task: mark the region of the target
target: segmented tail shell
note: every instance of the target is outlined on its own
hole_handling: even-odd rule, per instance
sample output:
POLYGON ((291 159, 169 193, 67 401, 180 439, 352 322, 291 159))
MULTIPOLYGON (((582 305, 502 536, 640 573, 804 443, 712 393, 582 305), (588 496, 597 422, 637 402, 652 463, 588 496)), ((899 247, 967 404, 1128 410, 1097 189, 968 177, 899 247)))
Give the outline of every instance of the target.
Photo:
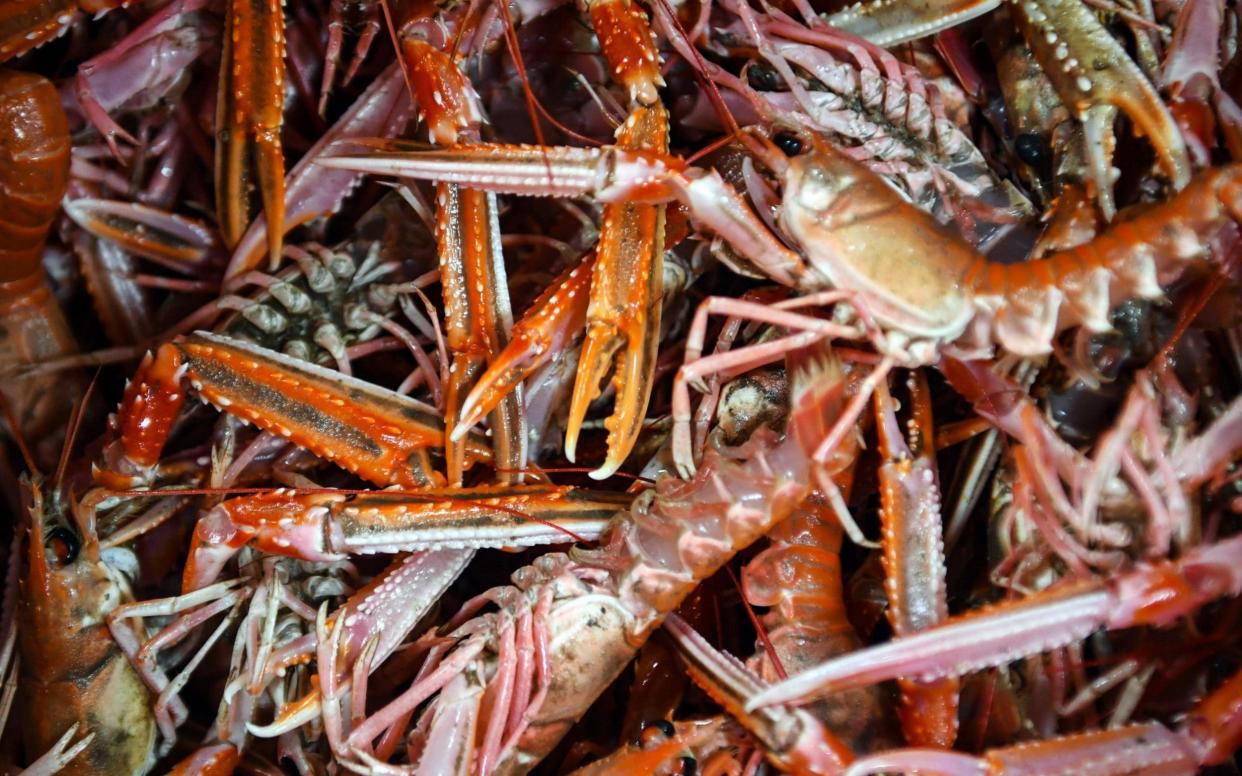
POLYGON ((37 75, 12 71, 0 71, 0 283, 41 276, 41 258, 46 235, 59 206, 68 182, 70 141, 66 119, 56 88, 46 79, 37 75))
POLYGON ((1135 297, 1158 300, 1163 294, 1162 286, 1179 276, 1189 262, 1207 254, 1215 237, 1238 214, 1237 195, 1242 165, 1232 165, 1200 174, 1178 195, 1127 220, 1120 221, 1088 243, 1024 263, 1003 265, 978 257, 963 279, 963 286, 970 290, 980 311, 974 320, 976 342, 996 341, 1012 354, 1033 356, 1049 353, 1055 333, 1079 324, 1093 331, 1108 331, 1110 310, 1123 300, 1135 297))

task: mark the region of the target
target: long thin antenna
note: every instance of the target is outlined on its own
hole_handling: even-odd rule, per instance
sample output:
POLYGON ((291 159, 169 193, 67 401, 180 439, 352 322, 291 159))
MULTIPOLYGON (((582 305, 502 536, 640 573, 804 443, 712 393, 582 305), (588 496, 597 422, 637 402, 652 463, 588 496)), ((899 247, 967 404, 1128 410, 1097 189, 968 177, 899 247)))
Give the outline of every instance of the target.
POLYGON ((71 415, 69 427, 57 466, 53 484, 54 488, 59 489, 63 482, 69 459, 77 438, 89 399, 96 385, 100 373, 97 369, 80 400, 75 407, 71 415))
POLYGON ((14 439, 30 473, 36 476, 42 476, 36 464, 9 402, 6 396, 0 391, 0 404, 14 439))
MULTIPOLYGON (((682 25, 667 0, 653 0, 653 6, 659 9, 661 15, 671 27, 671 31, 680 37, 685 49, 689 51, 693 60, 691 69, 696 79, 704 89, 717 111, 718 116, 724 121, 731 136, 738 135, 741 130, 718 90, 713 80, 707 75, 708 65, 682 25)), ((674 43, 675 48, 684 58, 685 52, 674 43)))
POLYGON ((776 650, 770 639, 766 629, 760 620, 750 602, 746 599, 744 590, 739 579, 731 566, 726 563, 725 568, 734 586, 738 591, 746 613, 754 628, 763 650, 769 659, 777 676, 781 680, 788 678, 788 674, 784 667, 776 650))
MULTIPOLYGON (((518 41, 512 16, 509 10, 507 0, 496 0, 504 21, 504 37, 523 88, 524 96, 537 143, 542 148, 546 149, 546 144, 537 110, 543 107, 537 105, 537 101, 530 86, 518 41)), ((553 173, 550 161, 544 149, 543 156, 549 185, 553 184, 553 173)))
POLYGON ((380 5, 384 15, 386 23, 397 61, 401 70, 411 99, 416 102, 415 93, 408 66, 403 55, 397 30, 389 4, 389 0, 381 0, 380 5))

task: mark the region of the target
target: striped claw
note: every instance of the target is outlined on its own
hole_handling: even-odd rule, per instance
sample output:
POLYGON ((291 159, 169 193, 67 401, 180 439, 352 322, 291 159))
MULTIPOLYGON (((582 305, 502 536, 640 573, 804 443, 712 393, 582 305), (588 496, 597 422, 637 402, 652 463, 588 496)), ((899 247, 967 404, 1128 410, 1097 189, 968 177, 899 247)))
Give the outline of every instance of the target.
MULTIPOLYGON (((606 420, 608 453, 603 464, 589 475, 594 479, 605 479, 619 468, 634 445, 644 419, 652 385, 658 344, 665 221, 665 206, 631 203, 608 205, 605 210, 591 290, 586 339, 583 346, 566 429, 565 452, 571 462, 575 457, 578 434, 590 403, 600 394, 600 382, 617 359, 614 383, 617 392, 613 414, 606 420)), ((618 143, 626 147, 637 139, 626 135, 633 129, 639 137, 667 139, 667 115, 662 108, 633 114, 619 132, 618 143)))
POLYGON ((313 561, 341 560, 352 555, 463 548, 530 546, 598 539, 616 513, 627 509, 632 498, 624 494, 600 493, 566 487, 540 484, 439 489, 417 493, 379 492, 350 496, 320 491, 302 492, 283 490, 224 501, 208 512, 197 525, 183 576, 183 593, 202 589, 217 579, 225 563, 244 546, 252 543, 264 552, 313 561))
MULTIPOLYGON (((304 223, 336 212, 348 194, 356 187, 360 176, 352 171, 331 170, 317 164, 323 153, 335 144, 360 137, 397 135, 404 131, 414 108, 407 95, 400 67, 395 62, 379 75, 327 132, 302 157, 286 176, 285 216, 284 225, 286 231, 304 223)), ((262 263, 263 249, 271 239, 265 218, 259 216, 250 226, 236 247, 225 273, 226 284, 237 280, 262 263)))
MULTIPOLYGON (((685 165, 667 156, 668 113, 659 100, 659 56, 644 12, 626 0, 593 0, 587 7, 615 79, 627 89, 631 104, 629 117, 618 131, 616 147, 603 150, 479 145, 475 125, 478 121, 465 87, 452 85, 461 76, 440 61, 446 58, 418 39, 402 41, 404 53, 434 143, 454 148, 412 153, 403 142, 371 142, 381 153, 319 160, 323 166, 436 180, 442 210, 451 186, 528 195, 573 196, 592 191, 605 205, 587 312, 587 333, 571 403, 566 434, 566 455, 573 461, 578 435, 591 402, 600 395, 600 383, 616 362, 617 407, 607 422, 609 455, 591 476, 600 480, 615 472, 633 447, 644 417, 654 375, 659 323, 666 202, 673 198, 673 186, 682 183, 673 172, 685 165)), ((447 408, 450 418, 475 423, 495 396, 504 397, 520 378, 510 369, 521 368, 524 348, 510 353, 504 365, 489 373, 489 386, 472 392, 459 406, 450 397, 447 408)), ((468 228, 465 208, 452 222, 458 231, 468 228)), ((446 282, 446 287, 476 288, 476 283, 446 282)), ((484 328, 463 325, 457 328, 475 335, 484 328)), ((468 384, 467 374, 457 367, 459 384, 468 384)), ((454 480, 453 452, 450 446, 450 481, 454 480)), ((449 349, 465 354, 456 347, 450 330, 449 349)), ((450 440, 464 433, 450 426, 450 440)), ((466 300, 447 300, 464 309, 466 300)))
MULTIPOLYGON (((644 418, 652 386, 658 341, 666 206, 635 203, 618 203, 605 206, 592 282, 586 332, 566 428, 565 451, 569 460, 574 461, 579 430, 591 402, 600 394, 600 383, 617 360, 614 381, 616 389, 615 409, 605 423, 608 432, 606 460, 589 476, 598 480, 610 476, 621 466, 636 440, 644 418)), ((650 147, 667 142, 668 120, 662 105, 651 109, 637 108, 618 132, 618 146, 631 148, 650 147)))
MULTIPOLYGON (((938 625, 948 617, 943 536, 929 388, 922 371, 911 372, 908 381, 912 411, 907 426, 908 442, 901 429, 887 385, 881 380, 875 394, 878 447, 883 458, 878 475, 882 508, 883 560, 889 604, 887 614, 895 636, 905 637, 938 625)), ((957 735, 959 681, 955 675, 924 682, 905 676, 897 678, 901 696, 898 712, 907 741, 914 746, 952 747, 957 735)))
MULTIPOLYGON (((579 263, 555 279, 511 332, 511 341, 493 361, 463 403, 459 420, 452 433, 454 439, 461 438, 495 408, 500 401, 537 370, 564 351, 574 336, 583 329, 587 319, 590 288, 598 256, 593 250, 579 263)), ((666 249, 681 241, 688 234, 689 226, 683 209, 675 209, 669 212, 665 228, 666 249)))
MULTIPOLYGON (((613 378, 616 394, 614 412, 604 423, 608 431, 606 460, 589 476, 601 480, 615 473, 633 448, 644 419, 654 377, 660 325, 666 206, 662 204, 628 203, 606 204, 601 224, 598 257, 593 274, 587 327, 566 428, 565 454, 573 462, 579 432, 589 406, 600 394, 600 383, 617 361, 613 378)), ((586 4, 603 53, 611 68, 613 80, 625 87, 630 99, 630 115, 615 134, 618 148, 663 153, 668 151, 669 119, 657 90, 663 83, 659 70, 660 59, 645 12, 628 0, 591 0, 586 4)))
MULTIPOLYGON (((312 364, 226 337, 199 332, 165 345, 145 362, 127 389, 116 419, 120 447, 106 455, 106 468, 96 472, 97 479, 111 487, 126 488, 145 483, 159 459, 170 429, 185 402, 185 380, 194 387, 199 397, 242 419, 276 433, 374 483, 416 489, 432 484, 421 464, 427 448, 442 446, 446 434, 438 412, 415 400, 312 364)), ((489 460, 491 452, 482 435, 473 435, 462 442, 468 460, 489 460)))
POLYGON ((207 259, 215 245, 213 231, 203 223, 180 215, 136 203, 114 200, 81 198, 63 202, 65 213, 87 232, 99 238, 113 241, 129 252, 179 267, 196 264, 207 259))
MULTIPOLYGON (((435 232, 440 258, 440 272, 445 304, 445 336, 451 360, 446 388, 447 469, 450 484, 461 485, 466 452, 457 425, 465 397, 499 350, 506 346, 513 321, 500 238, 498 206, 494 193, 443 182, 437 184, 435 232)), ((473 87, 452 58, 415 35, 402 38, 402 55, 411 84, 434 144, 467 148, 478 142, 483 113, 473 87)), ((527 459, 524 409, 520 392, 509 392, 498 398, 491 416, 494 462, 503 482, 519 482, 527 459)))
POLYGON ((581 330, 586 320, 590 284, 597 257, 593 251, 580 263, 558 277, 534 303, 530 311, 512 330, 510 343, 497 355, 462 403, 459 418, 451 433, 451 442, 461 439, 534 371, 564 350, 573 336, 581 330))
POLYGON ((260 191, 266 222, 269 259, 273 269, 279 262, 283 232, 285 203, 284 162, 281 143, 284 92, 285 48, 283 9, 279 0, 230 0, 227 7, 216 119, 217 137, 215 177, 218 220, 222 236, 230 248, 237 245, 250 221, 250 190, 255 183, 260 191))
MULTIPOLYGON (((637 109, 619 131, 618 146, 601 149, 498 145, 415 151, 400 142, 378 141, 376 154, 324 158, 317 162, 326 167, 433 180, 501 193, 565 197, 591 194, 606 204, 592 277, 587 317, 587 339, 583 347, 566 436, 566 455, 573 460, 579 431, 589 405, 600 393, 599 386, 617 358, 617 408, 607 423, 609 453, 604 463, 591 475, 599 480, 615 473, 634 444, 644 416, 654 372, 666 233, 665 204, 693 182, 680 174, 685 164, 660 148, 640 147, 638 137, 667 140, 667 112, 660 106, 637 109)), ((500 357, 463 404, 460 416, 465 427, 479 420, 490 404, 523 377, 513 370, 525 368, 526 348, 535 346, 557 320, 569 320, 569 311, 562 309, 518 332, 535 338, 500 357)), ((466 432, 450 430, 454 437, 466 432)), ((708 185, 719 178, 707 177, 708 185)))

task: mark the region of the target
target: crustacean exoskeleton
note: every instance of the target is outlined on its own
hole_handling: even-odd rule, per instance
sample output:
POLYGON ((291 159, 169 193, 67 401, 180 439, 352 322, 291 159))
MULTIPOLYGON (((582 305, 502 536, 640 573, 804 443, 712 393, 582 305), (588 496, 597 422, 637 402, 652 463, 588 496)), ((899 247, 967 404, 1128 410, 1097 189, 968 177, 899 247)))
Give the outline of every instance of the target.
MULTIPOLYGON (((679 199, 688 206, 692 220, 718 234, 771 278, 810 295, 768 306, 711 298, 700 309, 687 342, 688 362, 675 385, 674 414, 680 437, 676 452, 683 475, 692 469, 686 425, 690 418, 685 385, 712 371, 771 360, 791 349, 825 337, 870 338, 885 357, 879 370, 935 363, 945 350, 973 354, 997 345, 1020 356, 1050 353, 1053 336, 1068 326, 1083 325, 1093 331, 1107 329, 1110 307, 1128 297, 1159 298, 1162 286, 1191 261, 1206 255, 1212 239, 1239 216, 1238 190, 1242 169, 1233 166, 1203 171, 1176 196, 1104 232, 1089 243, 1021 264, 993 264, 965 243, 947 234, 928 214, 912 206, 868 169, 816 141, 801 155, 790 158, 769 149, 764 154, 784 186, 779 223, 801 252, 790 250, 718 174, 690 168, 674 157, 619 149, 499 147, 440 152, 387 152, 321 160, 321 164, 395 175, 453 181, 511 193, 562 196, 591 193, 602 199, 679 199), (705 317, 712 312, 737 314, 793 329, 796 333, 781 341, 700 361, 705 317), (846 300, 858 315, 844 323, 813 318, 789 308, 846 300), (551 181, 541 170, 545 163, 553 168, 551 181)), ((840 439, 827 439, 821 457, 840 439)))
MULTIPOLYGON (((76 353, 78 345, 46 282, 42 261, 47 234, 59 210, 68 181, 70 141, 64 113, 53 85, 41 76, 0 69, 0 313, 4 318, 0 333, 0 364, 7 366, 22 365, 76 353)), ((11 380, 4 389, 16 415, 20 432, 38 439, 64 420, 81 384, 77 380, 57 381, 45 375, 11 380)))
MULTIPOLYGON (((1242 146, 1238 25, 1224 0, 1114 6, 1094 0, 1014 0, 991 17, 985 47, 954 30, 888 50, 836 28, 803 0, 433 2, 429 0, 147 0, 16 0, 0 9, 0 56, 57 81, 0 74, 0 155, 0 254, 31 283, 45 275, 83 351, 0 360, 0 378, 40 379, 34 400, 65 403, 84 365, 103 365, 97 385, 117 414, 55 475, 18 486, 0 449, 0 495, 34 504, 35 526, 20 525, 0 617, 0 721, 19 704, 0 749, 0 767, 134 773, 475 774, 543 772, 738 773, 1002 772, 1181 773, 1225 763, 1242 738, 1238 670, 1242 644, 1242 474, 1242 331, 1236 298, 1242 146), (112 287, 112 308, 77 304, 112 287), (954 447, 977 434, 983 454, 954 447)), ((871 32, 850 8, 832 19, 863 34, 907 36, 939 10, 886 0, 871 32)), ((54 325, 19 289, 0 324, 15 330, 27 310, 54 325)), ((60 443, 59 419, 49 414, 36 439, 43 452, 60 443)))
MULTIPOLYGON (((971 137, 948 116, 942 87, 886 50, 822 24, 801 24, 773 8, 759 14, 744 2, 721 0, 718 7, 734 16, 730 24, 713 24, 713 45, 729 51, 731 56, 750 57, 744 78, 710 61, 702 62, 703 73, 722 89, 739 96, 760 115, 759 125, 799 127, 823 134, 844 152, 892 181, 916 204, 959 229, 964 238, 983 248, 1031 210, 1028 202, 1016 188, 993 171, 971 137)), ((684 57, 690 58, 686 43, 676 34, 676 24, 657 4, 655 14, 660 31, 684 57)), ((757 190, 748 185, 748 193, 755 197, 757 190)))
POLYGON ((17 623, 21 663, 18 682, 24 736, 30 761, 50 750, 60 750, 64 773, 144 773, 155 760, 157 737, 147 691, 107 629, 107 616, 130 597, 127 575, 133 573, 136 562, 128 550, 114 548, 102 553, 97 541, 67 519, 69 506, 63 493, 42 490, 42 482, 28 482, 30 524, 17 623), (63 736, 76 728, 78 736, 90 739, 66 751, 63 736))
POLYGON ((24 556, 10 559, 21 570, 16 617, 9 625, 16 628, 20 667, 17 680, 22 734, 33 773, 146 773, 157 756, 157 734, 146 688, 108 631, 107 616, 132 597, 129 586, 138 569, 138 559, 126 548, 104 548, 69 490, 69 460, 84 401, 70 420, 70 433, 54 476, 47 481, 28 458, 30 471, 21 482, 27 518, 18 533, 25 546, 24 556))
MULTIPOLYGON (((785 771, 805 776, 858 775, 891 772, 931 771, 956 776, 968 774, 1056 773, 1069 769, 1094 776, 1119 776, 1137 771, 1184 774, 1196 773, 1200 767, 1227 762, 1242 739, 1242 715, 1239 711, 1242 674, 1235 674, 1202 700, 1175 730, 1155 721, 988 750, 977 756, 931 748, 912 748, 856 757, 804 710, 778 705, 754 709, 755 700, 766 693, 766 683, 730 656, 716 651, 674 614, 665 625, 676 636, 693 678, 736 716, 767 748, 767 759, 785 771)), ((1233 545, 1210 563, 1235 563, 1238 548, 1236 540, 1233 545)))
MULTIPOLYGON (((400 67, 394 62, 363 92, 353 104, 288 173, 285 184, 285 230, 335 211, 356 182, 356 176, 346 172, 339 176, 323 176, 313 162, 329 147, 340 140, 362 136, 389 136, 401 134, 414 111, 404 84, 400 67)), ((266 216, 259 214, 238 241, 225 274, 226 282, 238 281, 261 264, 266 256, 269 238, 266 216)))
MULTIPOLYGON (((1116 142, 1111 133, 1119 111, 1124 113, 1149 139, 1171 184, 1178 190, 1187 184, 1192 170, 1186 144, 1170 110, 1160 98, 1152 81, 1099 19, 1090 5, 1079 0, 1026 0, 1006 4, 1039 65, 1061 99, 1083 127, 1084 152, 1088 162, 1090 183, 1107 219, 1116 211, 1113 196, 1113 154, 1116 142)), ((821 21, 805 3, 798 8, 812 23, 827 24, 887 47, 932 34, 996 9, 1002 3, 991 0, 892 3, 863 0, 821 21)))
MULTIPOLYGON (((836 763, 816 760, 825 742, 835 740, 804 710, 792 710, 780 705, 847 691, 902 676, 930 683, 1072 644, 1097 628, 1170 627, 1199 611, 1208 602, 1242 592, 1235 568, 1242 543, 1238 536, 1187 550, 1179 559, 1144 562, 1111 578, 1086 575, 1083 561, 1058 549, 1069 568, 1084 571, 1020 600, 1002 603, 952 619, 917 635, 898 636, 891 642, 832 659, 771 686, 726 656, 718 655, 676 619, 669 622, 692 664, 691 675, 767 745, 769 758, 794 772, 833 773, 841 771, 853 754, 836 763)), ((1237 745, 1242 723, 1238 710, 1238 681, 1233 678, 1203 702, 1190 723, 1171 733, 1159 724, 1136 725, 986 752, 980 761, 961 754, 918 749, 865 756, 849 773, 934 767, 940 773, 970 773, 1022 769, 1044 772, 1060 759, 1090 773, 1121 774, 1136 768, 1167 766, 1180 773, 1225 760, 1237 745)), ((1168 553, 1167 525, 1160 524, 1181 494, 1234 455, 1240 402, 1236 401, 1201 436, 1165 457, 1151 448, 1160 444, 1149 422, 1156 407, 1140 379, 1118 418, 1118 433, 1102 436, 1100 458, 1086 467, 1073 451, 1054 450, 1048 468, 1063 470, 1068 480, 1081 475, 1086 510, 1094 511, 1099 487, 1109 482, 1110 458, 1133 483, 1145 501, 1163 496, 1169 507, 1147 506, 1151 550, 1158 559, 1168 553), (1145 442, 1152 473, 1134 472, 1139 465, 1124 446, 1135 433, 1145 442)), ((981 408, 994 398, 998 406, 981 412, 1033 449, 1056 445, 1053 432, 1030 415, 1037 413, 1028 396, 999 385, 1002 380, 984 367, 951 362, 949 372, 981 408), (980 384, 970 387, 972 373, 980 384)), ((1049 492, 1048 473, 1036 475, 1028 467, 1019 474, 1062 517, 1064 507, 1049 492)), ((1086 560, 1114 557, 1108 553, 1079 549, 1086 560)), ((1102 537, 1117 526, 1103 522, 1092 529, 1102 537)), ((1066 542, 1044 527, 1043 534, 1053 546, 1066 542)))
MULTIPOLYGON (((817 493, 767 535, 772 545, 753 559, 743 572, 744 590, 751 605, 773 607, 766 624, 770 630, 762 644, 770 645, 771 655, 762 650, 755 656, 763 676, 784 678, 859 648, 859 640, 847 612, 840 568, 842 526, 853 523, 846 505, 862 443, 852 435, 845 436, 827 469, 834 493, 820 477, 817 493)), ((911 372, 907 385, 913 409, 904 434, 894 407, 898 405, 883 382, 877 384, 875 398, 878 445, 883 460, 877 472, 880 498, 881 544, 880 551, 888 618, 895 633, 914 633, 947 618, 945 569, 929 390, 919 372, 911 372)), ((899 714, 906 740, 932 746, 951 747, 957 732, 957 678, 951 676, 928 683, 901 678, 899 714)), ((850 747, 873 749, 897 738, 888 723, 892 716, 878 687, 867 687, 828 697, 807 710, 850 747)), ((721 426, 735 413, 745 420, 781 413, 779 406, 757 412, 757 408, 774 402, 766 397, 720 404, 721 426)), ((861 380, 864 369, 857 365, 849 371, 852 381, 861 380)), ((855 526, 850 533, 860 543, 869 545, 855 526)))
MULTIPOLYGON (((1119 525, 1096 520, 1101 501, 1114 484, 1109 471, 1119 467, 1143 498, 1150 527, 1145 534, 1157 559, 1107 577, 1089 575, 1088 564, 1115 563, 1116 554, 1077 546, 1075 540, 1047 528, 1041 530, 1072 574, 1022 599, 952 618, 928 630, 822 663, 809 671, 757 693, 748 703, 751 707, 794 700, 901 676, 918 676, 928 680, 1000 664, 1019 657, 1073 643, 1097 628, 1167 627, 1220 596, 1237 596, 1242 587, 1234 568, 1242 542, 1237 536, 1188 550, 1176 560, 1166 560, 1171 528, 1167 515, 1186 508, 1175 505, 1206 476, 1201 472, 1218 468, 1237 452, 1236 428, 1242 405, 1237 399, 1204 433, 1169 454, 1150 453, 1152 473, 1145 472, 1127 445, 1131 435, 1144 439, 1149 450, 1160 444, 1149 421, 1155 405, 1141 380, 1117 420, 1122 433, 1103 436, 1098 461, 1083 466, 1075 451, 1041 449, 1065 444, 1032 416, 1034 407, 1024 395, 1018 400, 1002 399, 995 387, 1000 378, 977 365, 972 368, 981 383, 971 390, 977 404, 986 405, 990 394, 1001 407, 987 411, 997 424, 1025 443, 1013 453, 1018 459, 1019 485, 1035 488, 1039 500, 1086 543, 1115 547, 1119 525), (1073 498, 1058 493, 1057 470, 1082 494, 1073 498), (1051 460, 1044 465, 1037 460, 1045 455, 1051 460), (1036 472, 1043 465, 1051 471, 1036 472)), ((952 361, 948 370, 956 384, 970 386, 970 368, 952 361)))
MULTIPOLYGON (((470 602, 448 626, 451 639, 432 633, 428 644, 433 650, 418 679, 391 702, 345 729, 344 748, 358 758, 352 767, 379 772, 523 773, 552 749, 594 698, 616 677, 659 622, 707 576, 789 514, 809 493, 811 453, 843 398, 843 381, 834 362, 816 361, 804 367, 805 379, 795 379, 789 435, 776 447, 754 439, 748 446, 749 464, 715 453, 694 482, 666 482, 629 510, 618 514, 600 549, 545 555, 513 575, 514 586, 492 589, 470 602), (386 765, 376 754, 390 751, 388 729, 403 730, 416 709, 434 695, 416 727, 421 757, 409 766, 386 765), (476 615, 489 602, 500 606, 499 612, 476 615)), ((337 672, 330 663, 320 665, 322 687, 337 672)))
MULTIPOLYGON (((491 359, 506 345, 513 322, 501 246, 497 199, 494 194, 451 184, 437 185, 435 229, 445 307, 446 344, 453 360, 448 367, 445 400, 447 474, 450 485, 461 485, 464 460, 463 437, 453 435, 465 396, 491 359)), ((416 101, 426 119, 432 141, 444 146, 466 146, 479 141, 483 114, 477 95, 453 58, 408 30, 401 37, 401 61, 416 101)), ((526 431, 520 390, 512 394, 491 415, 493 454, 501 482, 519 482, 526 464, 526 431)))
MULTIPOLYGON (((599 395, 602 380, 616 360, 617 405, 606 424, 609 431, 607 459, 593 476, 601 479, 616 471, 632 448, 642 424, 654 374, 666 225, 664 203, 616 202, 604 205, 597 249, 577 272, 590 275, 587 333, 569 409, 565 445, 568 458, 574 460, 579 431, 591 402, 599 395)), ((659 56, 644 10, 625 0, 596 0, 584 4, 614 78, 629 93, 629 115, 616 132, 617 146, 637 150, 668 151, 668 114, 659 97, 659 56)), ((448 105, 461 113, 477 99, 458 79, 464 80, 450 63, 455 76, 449 79, 445 64, 436 65, 441 72, 433 81, 427 67, 438 59, 449 60, 427 43, 408 36, 403 39, 408 69, 417 88, 421 86, 419 102, 428 116, 434 142, 465 147, 479 144, 479 108, 454 118, 457 127, 450 127, 448 105)), ((483 370, 460 368, 454 371, 461 388, 456 402, 450 402, 450 451, 457 446, 466 411, 485 397, 467 390, 483 370)), ((495 421, 513 413, 508 405, 521 402, 518 386, 500 394, 498 409, 492 411, 493 427, 506 428, 495 421)), ((496 327, 487 318, 511 317, 504 294, 504 316, 472 314, 467 320, 476 339, 496 327)), ((457 184, 439 183, 440 212, 471 212, 461 206, 449 208, 449 192, 457 191, 457 184)), ((493 270, 485 276, 491 297, 504 287, 503 274, 493 270)), ((480 240, 458 240, 466 248, 479 253, 486 244, 480 240)), ((507 343, 503 336, 490 336, 493 355, 507 343)), ((447 271, 456 252, 442 250, 447 271)), ((477 284, 468 273, 461 285, 472 290, 477 284)), ((470 197, 483 197, 478 189, 470 197)), ((488 307, 474 303, 483 312, 488 307)))
POLYGON ((81 2, 74 0, 13 0, 0 7, 0 62, 16 57, 63 34, 79 11, 94 14, 99 14, 127 4, 133 0, 85 0, 81 2))
MULTIPOLYGON (((269 258, 274 265, 279 259, 284 219, 284 169, 280 133, 283 121, 285 35, 283 5, 260 0, 230 0, 226 5, 217 118, 219 146, 216 154, 217 206, 222 235, 227 245, 235 246, 250 219, 249 194, 253 170, 269 220, 278 226, 268 232, 269 258)), ((65 32, 79 11, 97 14, 129 4, 130 0, 14 0, 0 9, 0 62, 19 55, 65 32)), ((114 149, 116 136, 126 137, 96 104, 85 106, 114 149)))
POLYGON ((354 45, 352 58, 343 76, 343 81, 346 85, 356 76, 380 29, 380 0, 331 0, 328 27, 329 34, 320 93, 319 111, 322 116, 325 112, 340 62, 341 51, 345 41, 347 30, 361 31, 354 45))
POLYGON ((281 138, 283 119, 285 72, 285 21, 282 4, 263 0, 227 0, 217 105, 216 189, 217 215, 223 240, 230 247, 236 246, 250 220, 250 189, 253 181, 260 191, 267 224, 268 259, 274 268, 280 258, 285 216, 285 168, 281 138))
MULTIPOLYGON (((771 545, 746 565, 743 576, 744 590, 751 605, 771 607, 764 624, 773 655, 759 649, 753 659, 761 675, 774 681, 785 674, 794 675, 835 656, 850 653, 862 645, 846 610, 846 597, 842 586, 840 553, 843 536, 838 521, 822 497, 812 496, 801 508, 767 534, 771 545)), ((877 686, 831 695, 807 710, 849 745, 869 750, 899 739, 885 695, 877 686)), ((930 713, 927 718, 934 724, 940 720, 930 713)))
MULTIPOLYGON (((600 493, 601 502, 570 489, 538 485, 442 491, 429 489, 441 482, 427 460, 428 449, 443 446, 444 429, 434 410, 414 400, 350 377, 230 338, 200 332, 164 345, 154 358, 149 357, 129 387, 114 423, 117 437, 105 451, 105 461, 95 472, 99 482, 114 487, 146 486, 158 473, 160 453, 191 385, 204 401, 290 440, 378 485, 398 485, 411 493, 347 497, 334 493, 300 493, 288 489, 223 503, 213 519, 200 528, 206 546, 229 556, 253 537, 275 550, 299 553, 311 560, 337 559, 338 553, 395 551, 405 540, 384 534, 404 518, 415 535, 420 521, 428 525, 427 545, 453 544, 436 520, 460 523, 474 510, 492 502, 516 508, 561 510, 587 534, 597 534, 609 514, 629 500, 600 493), (352 530, 320 522, 331 514, 356 523, 352 530), (347 533, 354 537, 354 545, 341 544, 347 533), (436 508, 437 492, 448 498, 436 508)), ((214 570, 198 575, 193 557, 186 569, 187 588, 195 589, 211 581, 223 558, 206 565, 214 570)), ((518 522, 511 518, 492 534, 498 546, 529 543, 512 532, 518 522)), ((568 534, 546 525, 531 524, 535 543, 568 534)), ((478 437, 468 441, 467 453, 476 460, 489 460, 489 450, 478 437)))
MULTIPOLYGON (((173 681, 156 660, 159 653, 184 639, 206 619, 237 608, 247 599, 267 600, 235 581, 215 582, 225 564, 249 544, 267 553, 314 563, 340 562, 355 554, 424 552, 401 556, 309 639, 298 641, 252 667, 251 697, 259 694, 282 670, 282 661, 301 663, 317 651, 325 668, 345 633, 351 647, 339 659, 381 661, 398 645, 430 603, 416 605, 412 596, 450 585, 479 547, 525 546, 597 538, 615 512, 626 509, 632 497, 535 483, 442 489, 426 458, 428 448, 442 446, 444 433, 433 412, 417 402, 353 378, 235 340, 201 332, 172 342, 146 363, 130 387, 113 428, 119 437, 106 448, 95 478, 129 487, 148 484, 160 475, 159 457, 169 428, 191 387, 205 400, 272 433, 287 438, 377 484, 401 486, 405 490, 350 494, 328 489, 301 491, 288 488, 223 501, 207 511, 196 524, 180 597, 121 606, 109 619, 114 633, 157 700, 154 711, 161 731, 170 739, 187 715, 178 693, 197 658, 173 681), (154 616, 178 618, 148 641, 134 625, 134 620, 154 616), (393 628, 382 645, 364 649, 365 642, 380 625, 393 628), (394 620, 391 612, 408 609, 404 619, 394 620), (422 589, 404 587, 412 577, 422 589)), ((341 699, 338 684, 326 679, 321 693, 300 699, 294 721, 321 709, 327 721, 341 699)), ((250 721, 242 711, 215 732, 223 744, 242 745, 250 721)), ((86 519, 111 497, 108 490, 87 495, 86 519)), ((468 454, 485 461, 489 449, 477 438, 468 440, 468 454)), ((266 728, 275 736, 287 732, 279 724, 266 728)), ((353 674, 367 670, 370 662, 358 662, 353 674)), ((214 641, 228 624, 227 618, 212 635, 214 641)), ((334 728, 329 728, 332 742, 341 741, 334 728)))

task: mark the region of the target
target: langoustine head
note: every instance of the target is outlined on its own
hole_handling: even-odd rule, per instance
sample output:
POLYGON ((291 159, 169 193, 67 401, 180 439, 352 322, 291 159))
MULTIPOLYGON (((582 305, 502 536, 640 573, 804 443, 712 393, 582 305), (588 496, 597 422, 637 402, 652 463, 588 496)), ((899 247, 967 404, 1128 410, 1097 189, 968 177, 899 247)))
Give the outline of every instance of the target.
POLYGON ((106 616, 131 597, 124 569, 134 567, 133 554, 123 549, 100 550, 97 539, 67 519, 61 492, 44 492, 39 478, 22 483, 29 516, 25 573, 22 577, 18 610, 18 641, 21 657, 20 690, 26 758, 33 760, 47 751, 76 723, 82 735, 95 734, 91 743, 60 772, 67 774, 145 773, 154 762, 156 731, 148 691, 110 634, 106 616))

